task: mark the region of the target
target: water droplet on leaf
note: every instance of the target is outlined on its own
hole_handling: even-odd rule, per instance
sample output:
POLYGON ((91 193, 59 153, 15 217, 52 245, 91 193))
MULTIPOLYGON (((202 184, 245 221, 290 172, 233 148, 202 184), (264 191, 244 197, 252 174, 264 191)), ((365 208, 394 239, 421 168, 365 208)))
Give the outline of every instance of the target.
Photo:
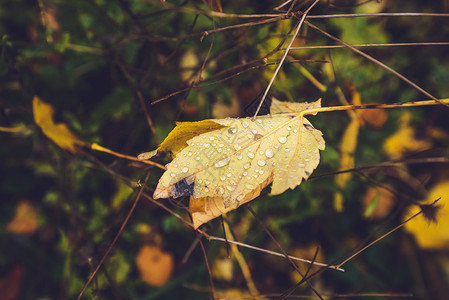
POLYGON ((265 156, 268 158, 272 158, 274 155, 274 153, 272 149, 268 148, 265 152, 265 156))

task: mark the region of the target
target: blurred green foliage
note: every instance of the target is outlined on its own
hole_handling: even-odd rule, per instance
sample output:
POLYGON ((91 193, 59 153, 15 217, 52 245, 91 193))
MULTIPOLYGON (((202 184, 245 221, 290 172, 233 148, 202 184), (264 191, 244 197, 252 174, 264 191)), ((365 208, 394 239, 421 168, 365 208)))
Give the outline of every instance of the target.
MULTIPOLYGON (((296 22, 288 20, 207 33, 203 32, 260 19, 217 18, 195 12, 212 10, 207 1, 170 1, 106 0, 52 1, 5 0, 0 7, 0 128, 24 128, 15 134, 0 129, 0 280, 19 290, 11 299, 74 299, 78 295, 122 224, 139 190, 135 183, 150 172, 147 192, 151 195, 161 174, 160 170, 85 149, 82 154, 74 155, 57 147, 34 125, 31 102, 36 94, 56 108, 56 121, 65 123, 84 141, 98 143, 112 150, 133 156, 156 148, 177 122, 215 117, 214 108, 228 116, 245 116, 245 110, 264 89, 276 66, 264 66, 263 57, 275 48, 296 22), (28 235, 7 230, 19 201, 30 202, 38 213, 38 228, 28 235), (182 64, 183 57, 193 54, 197 60, 193 67, 182 64), (21 277, 12 277, 11 269, 21 267, 21 277), (144 111, 148 111, 156 137, 148 125, 144 111)), ((309 180, 296 189, 275 197, 263 196, 252 202, 253 208, 288 252, 311 243, 319 244, 327 262, 346 256, 370 235, 379 236, 377 229, 381 224, 391 228, 399 223, 404 206, 415 199, 411 184, 398 177, 394 170, 385 168, 365 174, 354 174, 344 191, 345 209, 340 214, 333 209, 332 197, 338 189, 331 175, 309 180), (392 211, 379 220, 367 220, 363 215, 362 199, 368 188, 377 184, 393 185, 400 196, 392 211)), ((181 261, 195 239, 195 233, 172 215, 142 198, 115 247, 84 295, 84 299, 208 299, 210 290, 207 268, 200 247, 196 246, 186 263, 181 261), (143 281, 135 266, 135 256, 144 243, 155 244, 175 256, 175 269, 170 281, 161 288, 151 287, 143 281)), ((341 105, 338 90, 351 100, 350 88, 360 91, 362 103, 384 103, 424 99, 421 94, 385 70, 347 49, 292 50, 288 59, 308 60, 294 63, 286 62, 270 92, 279 98, 294 101, 322 99, 324 106, 341 105), (321 90, 305 77, 299 63, 326 88, 321 90)), ((323 294, 340 293, 414 293, 419 298, 437 299, 444 287, 427 279, 444 273, 437 268, 422 275, 417 256, 425 256, 427 264, 438 263, 419 251, 406 234, 399 232, 386 238, 346 265, 345 274, 329 270, 312 280, 323 294)), ((447 41, 449 26, 447 18, 415 17, 374 17, 309 20, 346 42, 354 44, 447 41)), ((446 46, 370 47, 361 49, 385 63, 440 98, 449 96, 449 59, 446 46)), ((448 1, 370 1, 363 5, 355 1, 334 0, 317 4, 310 14, 393 12, 448 12, 448 1)), ((281 293, 294 284, 290 275, 291 269, 283 259, 240 248, 251 269, 255 284, 261 293, 281 293)), ((340 165, 339 142, 349 120, 345 112, 319 114, 312 123, 323 132, 327 144, 315 176, 337 171, 340 165)), ((361 127, 355 158, 356 164, 372 164, 388 160, 382 149, 383 141, 397 130, 401 110, 388 111, 388 120, 382 128, 361 127)), ((226 216, 239 241, 279 251, 246 208, 242 207, 226 216)), ((426 134, 433 127, 448 133, 447 112, 440 108, 410 109, 418 134, 426 134)), ((276 4, 270 1, 222 1, 223 13, 270 14, 276 4)), ((310 28, 303 30, 296 46, 336 44, 310 28)), ((421 179, 432 173, 429 185, 444 175, 444 166, 422 165, 409 171, 421 179)), ((216 289, 246 289, 245 279, 236 267, 231 282, 216 281, 216 289)), ((163 202, 187 219, 187 199, 176 199, 163 202)), ((206 244, 210 263, 226 245, 213 241, 206 244)), ((220 220, 214 220, 204 227, 213 235, 223 236, 220 220)), ((284 52, 277 52, 266 61, 274 64, 284 52)), ((440 140, 434 144, 447 150, 448 140, 440 140)), ((298 7, 306 7, 310 1, 297 1, 298 7)), ((168 157, 157 157, 160 164, 168 163, 168 157)), ((304 286, 297 292, 310 293, 304 286)))

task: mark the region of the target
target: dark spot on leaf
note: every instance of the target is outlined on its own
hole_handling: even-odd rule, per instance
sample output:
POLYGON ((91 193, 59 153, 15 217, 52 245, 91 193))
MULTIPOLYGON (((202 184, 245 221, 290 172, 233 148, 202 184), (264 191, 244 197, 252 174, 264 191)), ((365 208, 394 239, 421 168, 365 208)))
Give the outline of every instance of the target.
POLYGON ((314 129, 315 128, 311 125, 309 124, 305 124, 304 122, 303 126, 307 129, 312 130, 310 129, 314 129))
POLYGON ((263 137, 263 135, 256 133, 254 136, 254 140, 257 140, 263 137))
POLYGON ((188 196, 193 195, 194 189, 194 182, 193 182, 190 184, 189 185, 185 179, 183 179, 175 184, 173 198, 177 198, 183 196, 188 196))
POLYGON ((311 173, 305 170, 305 175, 308 176, 311 174, 311 173))

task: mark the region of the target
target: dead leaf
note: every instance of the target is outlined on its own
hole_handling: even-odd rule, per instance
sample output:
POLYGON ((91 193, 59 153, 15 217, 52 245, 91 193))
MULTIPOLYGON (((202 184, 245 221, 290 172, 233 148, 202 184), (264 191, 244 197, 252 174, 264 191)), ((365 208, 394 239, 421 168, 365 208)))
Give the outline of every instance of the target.
MULTIPOLYGON (((419 246, 424 249, 449 250, 449 179, 438 184, 431 189, 426 199, 425 203, 429 204, 441 197, 440 201, 436 204, 441 208, 437 211, 436 222, 431 222, 422 216, 417 217, 405 224, 405 229, 412 234, 413 234, 419 246)), ((418 206, 414 206, 405 217, 406 219, 416 213, 420 210, 418 206)))
MULTIPOLYGON (((319 151, 324 149, 325 143, 321 132, 313 127, 305 117, 302 122, 297 113, 280 114, 257 117, 255 120, 248 118, 235 119, 231 118, 179 123, 157 150, 159 151, 171 151, 175 156, 172 162, 166 165, 167 170, 161 177, 154 193, 154 199, 173 197, 190 196, 190 210, 195 228, 196 227, 253 199, 259 195, 263 188, 272 182, 271 195, 282 194, 287 189, 294 189, 303 179, 307 179, 319 163, 319 151)), ((315 108, 320 106, 319 101, 313 104, 315 108)))
POLYGON ((408 112, 404 112, 401 116, 399 122, 399 130, 391 136, 385 140, 383 147, 384 150, 389 157, 393 159, 399 159, 405 154, 409 152, 417 152, 425 150, 430 148, 432 144, 429 140, 425 139, 417 139, 415 129, 411 125, 411 114, 408 112))
POLYGON ((87 143, 78 139, 69 129, 64 123, 54 123, 53 117, 54 113, 54 110, 52 106, 42 101, 39 97, 35 96, 33 100, 33 111, 34 117, 36 124, 40 127, 44 134, 54 142, 60 147, 74 153, 80 152, 77 146, 86 146, 87 143))
POLYGON ((36 208, 32 204, 27 201, 22 201, 17 204, 15 209, 15 213, 13 219, 6 225, 6 230, 14 233, 19 234, 31 235, 37 230, 38 226, 38 214, 36 208))
POLYGON ((154 286, 159 287, 163 286, 170 278, 173 270, 174 264, 174 259, 172 254, 164 251, 160 248, 155 246, 149 245, 143 245, 140 249, 138 254, 136 258, 136 264, 139 271, 143 280, 150 285, 154 286))

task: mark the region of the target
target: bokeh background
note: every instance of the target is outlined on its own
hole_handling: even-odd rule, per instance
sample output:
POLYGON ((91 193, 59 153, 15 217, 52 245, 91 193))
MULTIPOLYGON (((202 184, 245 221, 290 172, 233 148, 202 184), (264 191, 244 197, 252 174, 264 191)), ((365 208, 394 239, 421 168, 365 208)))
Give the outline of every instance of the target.
MULTIPOLYGON (((147 173, 146 195, 151 196, 162 171, 151 166, 90 149, 92 143, 131 157, 156 148, 178 121, 195 121, 209 118, 246 117, 253 111, 255 102, 268 84, 299 19, 295 16, 276 19, 272 16, 239 18, 221 14, 281 14, 291 7, 292 11, 304 11, 313 2, 300 0, 278 8, 282 1, 223 1, 89 0, 67 1, 43 0, 3 0, 0 7, 0 299, 75 299, 105 253, 133 205, 147 173)), ((288 254, 312 260, 318 248, 317 261, 339 263, 360 247, 384 234, 424 207, 427 218, 419 216, 343 265, 344 273, 328 269, 309 280, 326 299, 362 298, 370 294, 370 299, 398 298, 412 294, 415 299, 446 299, 449 288, 449 174, 448 170, 449 108, 441 106, 348 112, 325 112, 309 119, 322 131, 327 144, 313 177, 296 189, 274 197, 267 196, 269 189, 250 204, 288 254), (439 209, 423 206, 441 197, 439 209)), ((212 287, 198 235, 168 212, 142 196, 113 249, 84 294, 83 299, 212 299, 212 287)), ((426 96, 386 70, 346 48, 292 48, 269 93, 276 98, 294 102, 322 100, 323 106, 427 100, 426 96)), ((439 99, 449 97, 449 58, 447 45, 423 45, 430 42, 449 42, 449 16, 418 15, 327 18, 308 18, 309 22, 349 44, 413 44, 358 48, 388 65, 439 99)), ((212 275, 216 296, 231 298, 282 294, 301 280, 284 259, 242 247, 228 253, 225 243, 202 239, 212 275)), ((309 15, 400 13, 449 13, 449 1, 371 1, 337 0, 318 2, 309 15)), ((246 207, 241 208, 203 226, 208 233, 222 238, 224 223, 238 241, 269 250, 280 251, 246 207)), ((292 47, 340 45, 305 23, 292 47)), ((188 220, 187 198, 160 201, 188 220)), ((313 295, 306 283, 294 290, 294 295, 313 295)), ((169 156, 158 156, 152 159, 162 165, 170 161, 169 156)), ((305 272, 308 265, 298 264, 305 272)))

